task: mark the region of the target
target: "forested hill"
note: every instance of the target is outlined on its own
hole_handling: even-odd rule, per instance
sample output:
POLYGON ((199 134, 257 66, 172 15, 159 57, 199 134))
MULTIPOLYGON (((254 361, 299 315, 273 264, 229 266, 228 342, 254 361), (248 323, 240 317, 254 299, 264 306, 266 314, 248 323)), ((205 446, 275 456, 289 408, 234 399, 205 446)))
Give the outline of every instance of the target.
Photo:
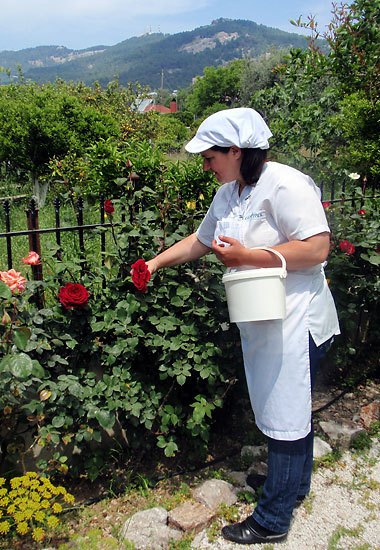
POLYGON ((13 74, 17 74, 16 67, 19 63, 25 77, 40 82, 54 81, 58 77, 66 80, 83 81, 89 85, 96 80, 105 85, 117 75, 121 84, 137 81, 154 89, 161 86, 162 80, 165 88, 172 89, 187 87, 195 76, 202 74, 204 66, 218 66, 234 59, 238 59, 248 55, 254 57, 266 52, 273 48, 304 48, 306 44, 305 38, 298 34, 285 32, 246 20, 217 19, 209 25, 200 27, 194 30, 171 35, 160 33, 148 34, 128 39, 114 46, 98 46, 78 51, 68 49, 62 46, 44 46, 26 49, 15 52, 7 51, 0 52, 0 66, 11 69, 13 74))

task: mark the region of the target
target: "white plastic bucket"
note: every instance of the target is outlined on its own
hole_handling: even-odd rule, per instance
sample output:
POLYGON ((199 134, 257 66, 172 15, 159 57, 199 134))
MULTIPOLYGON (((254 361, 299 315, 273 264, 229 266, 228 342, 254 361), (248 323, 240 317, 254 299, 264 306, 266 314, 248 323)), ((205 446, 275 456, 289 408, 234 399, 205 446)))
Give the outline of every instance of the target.
POLYGON ((233 272, 228 271, 222 278, 225 287, 230 320, 232 322, 242 322, 284 319, 286 315, 286 297, 285 292, 286 264, 285 258, 277 251, 266 247, 257 247, 257 249, 267 250, 277 255, 281 260, 283 266, 276 268, 261 268, 245 270, 233 272))

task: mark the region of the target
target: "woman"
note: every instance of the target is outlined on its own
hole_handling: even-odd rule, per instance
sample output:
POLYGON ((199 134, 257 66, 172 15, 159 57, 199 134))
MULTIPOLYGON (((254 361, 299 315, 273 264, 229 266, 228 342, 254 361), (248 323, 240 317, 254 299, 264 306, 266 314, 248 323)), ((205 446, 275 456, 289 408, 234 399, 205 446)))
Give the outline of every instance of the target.
POLYGON ((259 246, 272 247, 285 257, 288 273, 286 280, 286 318, 282 320, 238 323, 240 331, 247 383, 257 426, 268 438, 268 472, 256 510, 245 521, 224 527, 221 534, 228 540, 244 544, 277 542, 286 539, 294 507, 309 493, 312 464, 313 436, 311 417, 311 388, 325 345, 340 331, 335 308, 324 274, 322 265, 329 252, 329 229, 320 200, 320 193, 311 178, 292 168, 275 162, 266 162, 266 155, 272 133, 260 115, 251 108, 238 108, 215 113, 206 119, 186 147, 188 153, 201 153, 205 170, 212 170, 217 180, 222 184, 197 232, 184 239, 148 262, 148 269, 153 274, 157 269, 195 260, 212 251, 225 266, 243 269, 278 267, 281 261, 270 251, 252 249, 259 246))

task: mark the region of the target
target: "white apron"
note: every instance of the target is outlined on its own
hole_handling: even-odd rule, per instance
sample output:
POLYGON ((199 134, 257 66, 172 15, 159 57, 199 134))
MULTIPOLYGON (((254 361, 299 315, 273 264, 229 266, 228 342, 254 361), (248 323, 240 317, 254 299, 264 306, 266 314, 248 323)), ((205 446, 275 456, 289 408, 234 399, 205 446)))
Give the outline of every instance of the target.
MULTIPOLYGON (((288 273, 285 281, 287 314, 284 320, 263 321, 239 323, 248 389, 257 425, 266 435, 275 439, 295 440, 305 437, 311 429, 311 390, 309 356, 309 330, 317 346, 339 333, 339 325, 333 300, 327 285, 322 265, 312 268, 288 273)), ((272 247, 292 240, 301 240, 329 230, 318 189, 312 179, 296 170, 274 162, 267 162, 264 167, 256 187, 245 187, 239 197, 237 182, 231 182, 223 185, 216 194, 208 212, 197 231, 197 236, 201 242, 210 247, 213 239, 223 235, 238 239, 247 248, 266 246, 272 247)), ((252 269, 252 266, 241 266, 235 269, 252 269)))
MULTIPOLYGON (((293 440, 305 437, 311 430, 311 387, 309 357, 309 344, 308 315, 313 277, 302 273, 288 272, 285 282, 287 317, 283 320, 260 321, 239 323, 245 371, 250 398, 257 426, 265 434, 274 439, 293 440)), ((243 216, 239 218, 223 218, 216 223, 215 238, 222 235, 237 239, 245 245, 244 235, 247 224, 243 216)), ((315 268, 315 274, 324 277, 319 266, 315 268)))

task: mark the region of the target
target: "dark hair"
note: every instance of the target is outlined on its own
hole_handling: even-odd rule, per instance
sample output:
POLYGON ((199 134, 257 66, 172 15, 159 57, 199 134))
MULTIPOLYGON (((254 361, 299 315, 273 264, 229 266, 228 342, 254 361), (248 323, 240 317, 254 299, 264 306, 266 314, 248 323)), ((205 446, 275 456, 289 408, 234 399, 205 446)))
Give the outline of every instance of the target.
MULTIPOLYGON (((242 160, 240 168, 240 172, 246 185, 255 185, 259 179, 265 162, 267 158, 267 150, 256 148, 242 148, 242 160)), ((230 147, 213 146, 211 149, 225 154, 229 153, 230 147)))

